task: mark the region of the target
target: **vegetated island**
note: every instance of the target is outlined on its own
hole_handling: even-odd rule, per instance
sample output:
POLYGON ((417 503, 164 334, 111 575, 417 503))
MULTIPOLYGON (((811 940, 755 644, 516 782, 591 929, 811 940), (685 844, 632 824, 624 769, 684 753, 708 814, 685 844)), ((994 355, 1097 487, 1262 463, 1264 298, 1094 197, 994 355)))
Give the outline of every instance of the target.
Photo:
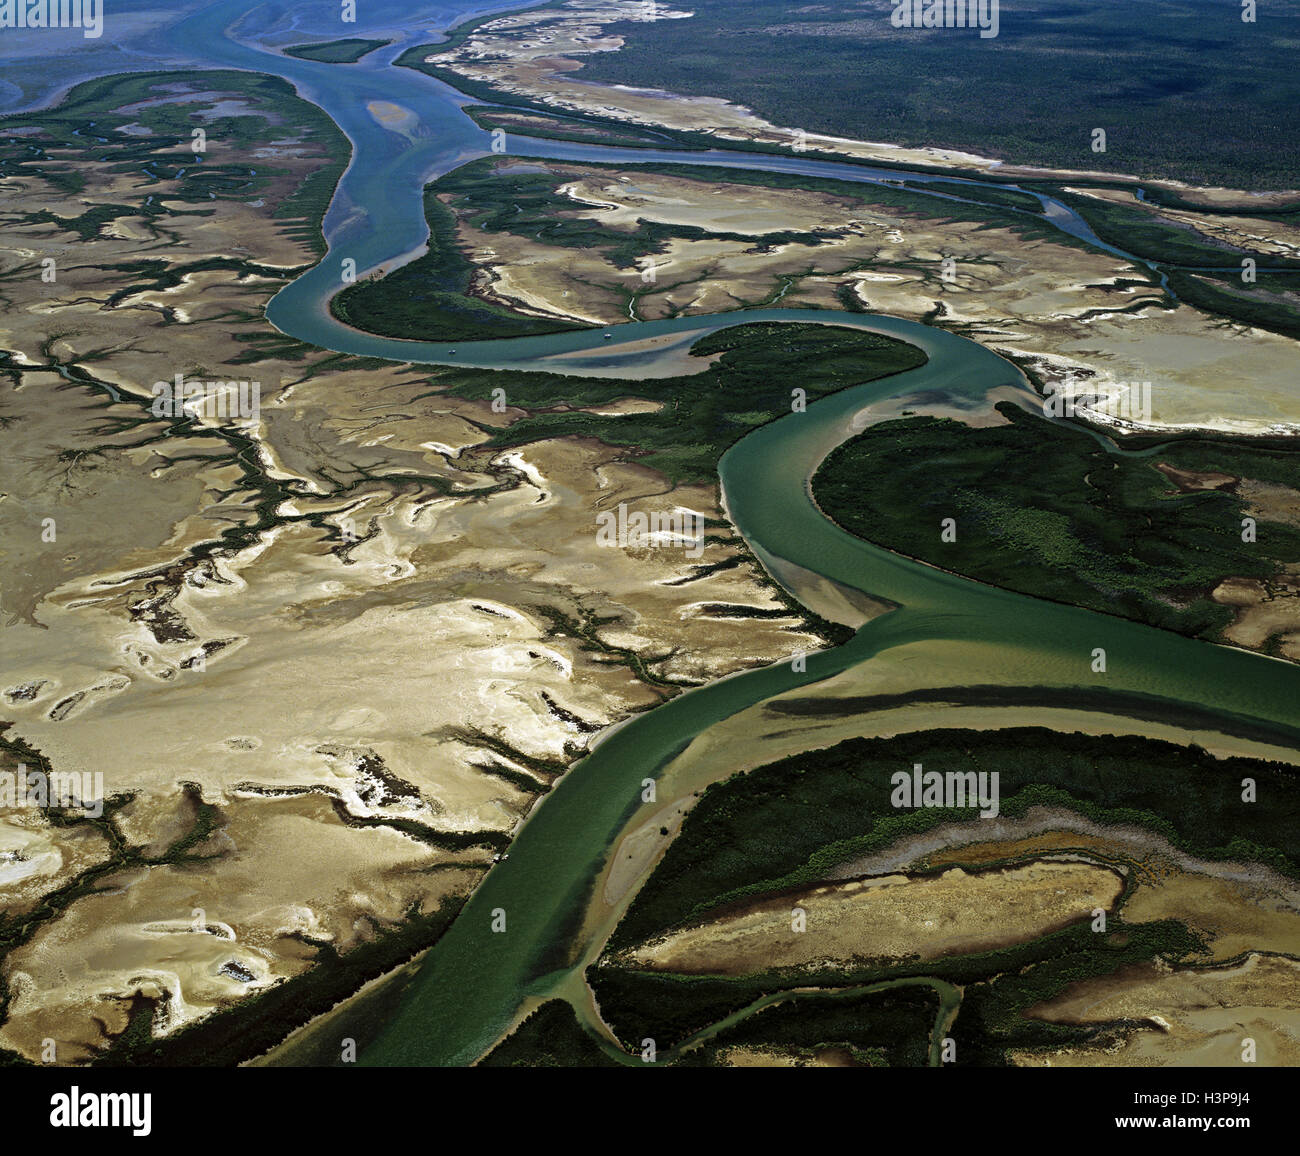
POLYGON ((298 58, 326 63, 355 63, 368 54, 392 42, 386 39, 345 38, 337 40, 314 44, 302 44, 283 49, 284 54, 298 58))

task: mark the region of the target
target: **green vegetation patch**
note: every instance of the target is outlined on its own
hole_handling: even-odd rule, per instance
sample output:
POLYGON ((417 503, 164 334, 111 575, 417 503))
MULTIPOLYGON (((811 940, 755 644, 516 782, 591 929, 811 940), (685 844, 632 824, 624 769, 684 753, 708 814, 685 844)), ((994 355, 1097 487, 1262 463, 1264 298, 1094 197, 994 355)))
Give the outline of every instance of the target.
POLYGON ((1111 453, 1091 432, 1004 404, 997 407, 1009 424, 977 429, 955 420, 917 417, 881 423, 834 450, 813 478, 813 493, 824 512, 852 533, 892 550, 1007 589, 1129 618, 1189 635, 1218 639, 1235 612, 1209 598, 1213 589, 1227 576, 1270 579, 1300 557, 1300 529, 1279 522, 1259 521, 1255 543, 1241 540, 1246 503, 1230 491, 1181 492, 1156 465, 1274 482, 1300 490, 1300 456, 1289 442, 1195 437, 1171 441, 1142 456, 1111 453), (956 541, 941 542, 940 520, 956 519, 956 541))
POLYGON ((976 810, 896 809, 891 804, 890 776, 920 763, 928 770, 1000 773, 1001 815, 1018 816, 1034 805, 1064 808, 1105 824, 1140 824, 1188 852, 1208 858, 1253 859, 1300 876, 1300 782, 1293 767, 1261 760, 1215 758, 1202 750, 1143 738, 1062 734, 1043 728, 1014 728, 992 733, 960 729, 908 734, 886 739, 853 739, 826 750, 803 753, 711 785, 687 816, 680 833, 638 895, 609 943, 614 950, 629 947, 668 929, 697 922, 731 904, 820 882, 833 867, 881 850, 901 838, 950 822, 976 821, 976 810), (1261 802, 1243 803, 1241 781, 1254 777, 1261 802))
POLYGON ((702 147, 680 142, 667 135, 644 129, 637 129, 615 122, 575 115, 564 115, 537 110, 487 106, 468 106, 463 111, 481 128, 488 132, 499 128, 511 135, 624 147, 665 148, 681 149, 702 147))
POLYGON ((1099 9, 1080 0, 1003 7, 997 37, 981 38, 975 29, 894 29, 889 4, 793 6, 786 0, 696 0, 687 19, 613 23, 607 29, 625 40, 621 50, 583 57, 583 81, 648 86, 693 96, 727 97, 777 124, 858 139, 954 148, 1044 166, 1178 177, 1196 184, 1292 189, 1300 162, 1300 106, 1295 99, 1294 68, 1295 10, 1292 5, 1254 23, 1243 22, 1239 7, 1192 9, 1177 0, 1149 0, 1099 9), (1092 128, 1107 130, 1106 152, 1092 152, 1092 128))
POLYGON ((686 1052, 677 1062, 684 1065, 707 1066, 716 1065, 727 1048, 742 1047, 814 1056, 827 1048, 843 1050, 855 1064, 877 1067, 925 1067, 929 1058, 929 1040, 940 1005, 940 995, 930 987, 915 985, 887 990, 843 995, 836 993, 810 993, 760 1009, 712 1037, 708 1043, 686 1052))
POLYGON ((505 389, 507 404, 536 411, 494 434, 490 446, 513 446, 558 436, 587 436, 637 452, 641 460, 677 482, 715 480, 718 458, 759 421, 775 419, 791 412, 793 383, 806 391, 808 402, 834 391, 913 368, 925 363, 925 355, 912 345, 861 330, 810 323, 771 322, 737 326, 705 336, 691 349, 694 356, 720 355, 709 368, 695 375, 639 381, 588 379, 555 374, 459 370, 436 380, 458 397, 489 399, 494 388, 505 389), (604 404, 630 394, 664 403, 658 412, 605 416, 572 410, 604 404))
POLYGON ((580 328, 575 323, 532 318, 500 305, 468 295, 475 270, 458 245, 455 213, 438 199, 438 181, 425 189, 425 215, 430 228, 428 250, 423 256, 378 279, 358 282, 331 298, 331 310, 337 318, 361 330, 392 337, 433 341, 452 341, 471 338, 528 336, 580 328))
POLYGON ((369 53, 390 43, 388 39, 344 38, 322 43, 297 45, 283 50, 289 56, 325 63, 355 63, 369 53))
MULTIPOLYGON (((1259 265, 1300 271, 1300 260, 1269 254, 1260 250, 1242 249, 1204 235, 1189 225, 1166 219, 1150 209, 1135 205, 1123 205, 1053 187, 1052 195, 1083 218, 1100 239, 1142 259, 1158 263, 1229 269, 1239 274, 1243 257, 1253 257, 1259 265)), ((1251 215, 1248 210, 1237 209, 1238 215, 1251 215)))
POLYGON ((904 181, 905 186, 921 191, 928 190, 962 198, 1036 214, 1042 214, 1044 210, 1038 198, 1027 193, 987 183, 965 183, 953 181, 931 180, 927 181, 904 181))
POLYGON ((510 1035, 479 1061, 478 1067, 620 1067, 620 1062, 610 1057, 579 1023, 571 1005, 562 999, 547 1001, 527 1017, 510 1035))

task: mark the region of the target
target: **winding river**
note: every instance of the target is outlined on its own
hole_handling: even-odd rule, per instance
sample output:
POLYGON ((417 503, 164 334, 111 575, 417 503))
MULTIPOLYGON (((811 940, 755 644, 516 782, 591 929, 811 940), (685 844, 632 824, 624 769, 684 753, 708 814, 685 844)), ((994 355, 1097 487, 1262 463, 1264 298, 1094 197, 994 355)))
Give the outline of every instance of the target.
MULTIPOLYGON (((978 410, 992 390, 1026 390, 1020 371, 987 349, 943 330, 895 318, 828 311, 766 309, 520 339, 445 344, 395 340, 351 330, 329 315, 328 300, 341 287, 340 262, 350 256, 361 272, 412 258, 428 239, 421 196, 425 182, 487 152, 485 135, 460 110, 473 101, 420 73, 391 65, 398 54, 429 36, 411 36, 346 67, 292 59, 242 40, 240 20, 255 4, 227 0, 176 25, 176 42, 202 46, 206 63, 282 75, 331 116, 353 142, 354 154, 325 219, 329 256, 274 297, 266 315, 282 332, 327 349, 406 362, 637 377, 673 372, 664 354, 723 326, 762 321, 826 322, 886 334, 920 346, 930 359, 921 368, 840 392, 756 429, 726 452, 719 471, 728 514, 756 554, 776 574, 786 562, 899 607, 865 624, 847 644, 811 655, 803 672, 780 663, 692 690, 613 730, 535 807, 504 860, 492 868, 448 933, 429 951, 399 1010, 361 1059, 368 1064, 463 1064, 472 1062, 508 1028, 525 998, 563 985, 594 947, 577 936, 592 886, 617 839, 639 810, 641 786, 705 729, 771 696, 815 683, 900 648, 939 644, 975 654, 1007 684, 1057 695, 1064 706, 1098 691, 1109 692, 1110 713, 1215 720, 1222 730, 1300 748, 1300 667, 994 588, 898 556, 849 535, 823 517, 810 498, 808 480, 825 455, 879 409, 910 397, 978 410), (367 109, 378 100, 415 112, 419 129, 407 136, 383 127, 367 109), (628 343, 671 334, 677 339, 653 351, 624 349, 628 343), (1096 648, 1107 651, 1107 673, 1091 672, 1096 648), (491 931, 496 911, 506 913, 507 933, 491 931)), ((624 149, 527 139, 522 154, 553 159, 724 166, 871 182, 934 179, 921 174, 742 152, 624 149)), ((1066 206, 1042 197, 1047 220, 1063 231, 1114 254, 1066 206)))

